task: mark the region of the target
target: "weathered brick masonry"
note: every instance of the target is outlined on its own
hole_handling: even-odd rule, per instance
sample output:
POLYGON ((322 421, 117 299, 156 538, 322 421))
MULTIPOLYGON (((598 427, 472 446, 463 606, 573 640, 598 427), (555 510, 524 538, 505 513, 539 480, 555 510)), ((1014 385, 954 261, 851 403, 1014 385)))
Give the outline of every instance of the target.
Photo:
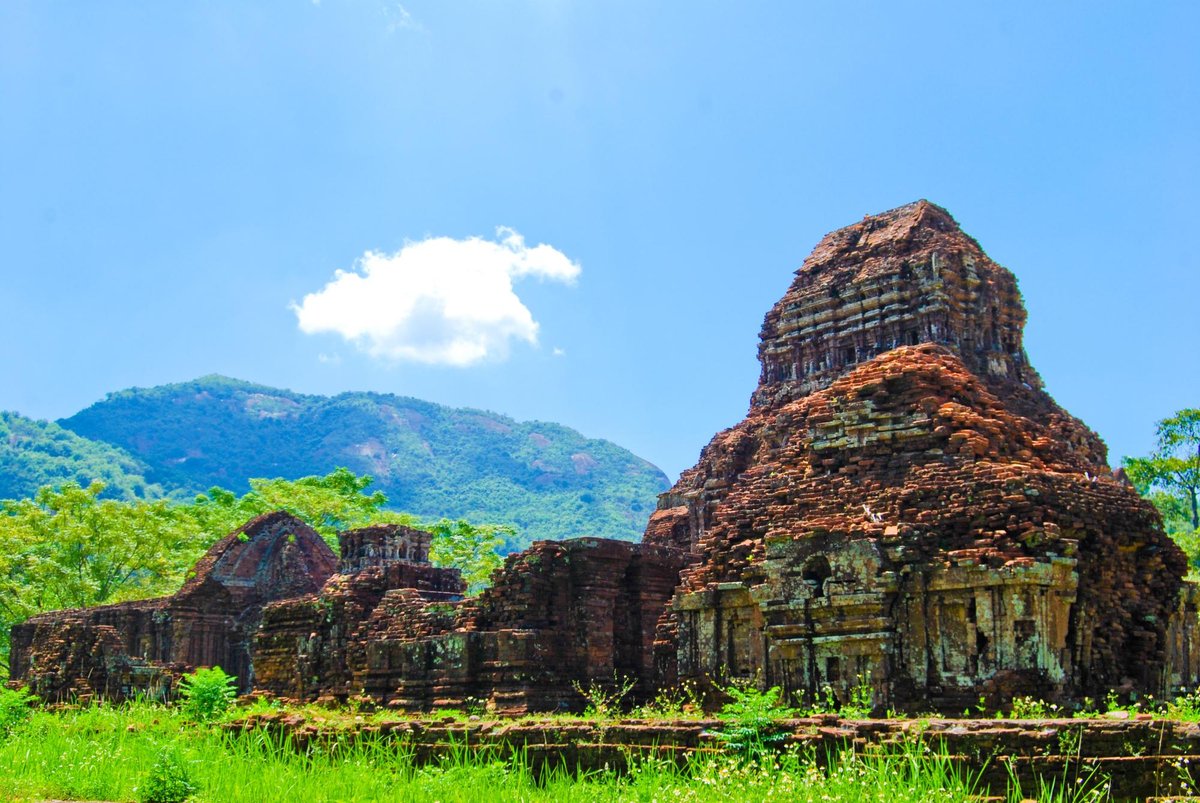
POLYGON ((562 542, 537 542, 527 551, 509 557, 490 587, 475 598, 459 602, 463 587, 456 571, 398 563, 334 576, 319 594, 268 605, 254 649, 257 688, 285 698, 343 700, 361 695, 408 710, 464 705, 474 701, 503 713, 577 708, 582 700, 572 684, 612 683, 615 677, 634 678, 645 692, 654 686, 652 647, 656 623, 677 583, 686 556, 681 550, 600 539, 573 539, 562 542), (415 572, 419 568, 454 581, 431 582, 415 572))
POLYGON ((193 666, 221 664, 250 687, 298 700, 368 698, 398 707, 419 709, 479 701, 502 713, 581 706, 576 686, 632 678, 641 697, 681 678, 753 678, 801 697, 828 686, 843 699, 861 682, 872 685, 879 706, 960 712, 984 693, 994 707, 1021 693, 1066 702, 1116 689, 1159 693, 1200 682, 1196 588, 1184 582, 1185 557, 1164 533, 1157 512, 1109 470, 1102 440, 1047 395, 1022 346, 1024 312, 1014 276, 991 260, 944 210, 922 200, 826 235, 764 321, 759 349, 762 372, 745 421, 717 435, 659 504, 640 545, 587 538, 538 543, 507 560, 487 591, 466 600, 458 572, 428 565, 429 535, 394 525, 342 533, 340 563, 314 532, 282 512, 262 517, 216 544, 178 595, 160 600, 40 615, 13 630, 12 672, 49 699, 93 692, 113 697, 158 684, 193 666))
POLYGON ((1021 345, 1025 315, 1013 276, 986 256, 944 210, 922 200, 827 235, 799 270, 785 297, 766 315, 759 352, 763 368, 747 420, 713 438, 698 462, 661 500, 646 539, 695 546, 701 561, 687 573, 659 630, 659 663, 664 677, 751 677, 809 695, 828 685, 843 699, 860 681, 872 684, 880 705, 960 711, 984 692, 998 702, 1023 693, 1064 701, 1117 689, 1158 692, 1197 681, 1196 590, 1182 581, 1186 558, 1165 534, 1155 509, 1111 475, 1101 440, 1047 396, 1021 345))

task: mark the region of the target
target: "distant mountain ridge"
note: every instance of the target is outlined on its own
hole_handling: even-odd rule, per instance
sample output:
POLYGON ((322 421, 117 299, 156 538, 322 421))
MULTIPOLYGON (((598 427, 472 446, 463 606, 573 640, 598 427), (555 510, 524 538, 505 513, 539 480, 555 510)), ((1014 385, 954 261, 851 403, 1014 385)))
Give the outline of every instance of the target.
POLYGON ((148 467, 122 449, 83 437, 52 422, 31 419, 13 412, 0 412, 0 500, 30 497, 43 485, 59 485, 71 481, 86 485, 97 479, 106 484, 105 496, 124 499, 157 497, 164 493, 162 488, 147 481, 144 475, 148 467))
POLYGON ((339 465, 373 477, 393 508, 425 517, 446 517, 516 525, 520 532, 517 547, 535 539, 589 535, 633 540, 640 537, 658 494, 670 485, 662 470, 609 441, 590 439, 563 425, 537 421, 522 422, 483 410, 452 408, 413 398, 369 392, 350 392, 331 397, 302 394, 211 374, 191 382, 119 391, 57 424, 75 434, 122 449, 144 472, 145 481, 178 496, 200 493, 215 485, 242 492, 250 477, 295 477, 327 473, 339 465))

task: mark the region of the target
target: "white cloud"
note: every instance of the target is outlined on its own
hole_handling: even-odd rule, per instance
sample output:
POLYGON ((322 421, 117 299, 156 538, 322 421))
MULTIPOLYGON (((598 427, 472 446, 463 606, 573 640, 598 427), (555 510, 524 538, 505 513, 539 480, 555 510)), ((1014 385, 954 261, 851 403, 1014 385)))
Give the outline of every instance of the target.
POLYGON ((536 345, 539 325, 514 291, 513 282, 526 276, 572 284, 581 272, 580 266, 554 247, 542 243, 529 248, 520 234, 511 228, 498 227, 496 241, 473 237, 462 240, 441 237, 409 242, 393 255, 367 251, 351 271, 339 271, 323 289, 305 296, 301 303, 292 305, 304 333, 335 332, 372 356, 431 364, 467 366, 488 358, 505 359, 512 339, 536 345))
POLYGON ((393 33, 398 30, 407 29, 423 32, 424 28, 414 20, 410 12, 401 4, 384 2, 381 6, 381 10, 387 22, 387 33, 393 33))
POLYGON ((563 348, 555 346, 552 350, 552 355, 556 357, 560 357, 565 356, 566 352, 563 348))

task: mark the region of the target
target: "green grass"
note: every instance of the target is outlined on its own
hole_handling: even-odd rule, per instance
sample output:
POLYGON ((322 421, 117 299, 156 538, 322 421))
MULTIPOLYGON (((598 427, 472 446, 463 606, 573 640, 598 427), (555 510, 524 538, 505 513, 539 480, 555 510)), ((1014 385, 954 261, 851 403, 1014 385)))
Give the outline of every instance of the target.
POLYGON ((119 707, 102 706, 58 713, 39 711, 13 728, 0 747, 0 798, 18 800, 62 799, 136 801, 152 768, 166 755, 183 766, 188 781, 196 787, 195 801, 481 801, 542 801, 877 800, 892 803, 968 800, 971 794, 970 784, 955 774, 947 761, 916 746, 898 755, 874 758, 840 757, 825 771, 800 755, 790 754, 757 761, 728 756, 700 761, 682 770, 666 762, 644 761, 627 774, 551 772, 537 779, 522 762, 489 761, 486 757, 455 753, 436 765, 417 767, 404 745, 393 742, 343 742, 321 749, 298 750, 286 739, 259 732, 229 735, 214 726, 188 722, 172 708, 139 704, 119 707))

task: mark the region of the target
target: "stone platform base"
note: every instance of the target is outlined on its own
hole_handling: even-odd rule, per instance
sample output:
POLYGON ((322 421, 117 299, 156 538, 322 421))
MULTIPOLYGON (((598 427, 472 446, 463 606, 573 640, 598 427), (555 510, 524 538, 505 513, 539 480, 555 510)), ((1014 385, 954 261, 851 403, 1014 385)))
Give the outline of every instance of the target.
MULTIPOLYGON (((1112 800, 1152 800, 1184 795, 1200 787, 1200 724, 1154 719, 965 720, 961 719, 848 720, 831 715, 783 721, 789 744, 809 749, 820 764, 847 750, 864 756, 921 742, 975 780, 980 799, 1008 799, 1014 778, 1026 796, 1035 796, 1043 781, 1058 788, 1109 787, 1112 800)), ((353 726, 349 731, 357 737, 394 739, 410 746, 418 763, 431 762, 451 751, 472 750, 497 758, 522 757, 536 774, 552 768, 625 771, 631 763, 649 757, 672 760, 682 767, 697 757, 722 752, 721 742, 712 734, 724 726, 719 720, 627 720, 604 722, 571 719, 463 721, 448 716, 440 719, 390 721, 353 726)), ((290 735, 297 750, 347 737, 346 726, 282 712, 251 715, 226 726, 232 731, 266 730, 278 735, 290 735)))

